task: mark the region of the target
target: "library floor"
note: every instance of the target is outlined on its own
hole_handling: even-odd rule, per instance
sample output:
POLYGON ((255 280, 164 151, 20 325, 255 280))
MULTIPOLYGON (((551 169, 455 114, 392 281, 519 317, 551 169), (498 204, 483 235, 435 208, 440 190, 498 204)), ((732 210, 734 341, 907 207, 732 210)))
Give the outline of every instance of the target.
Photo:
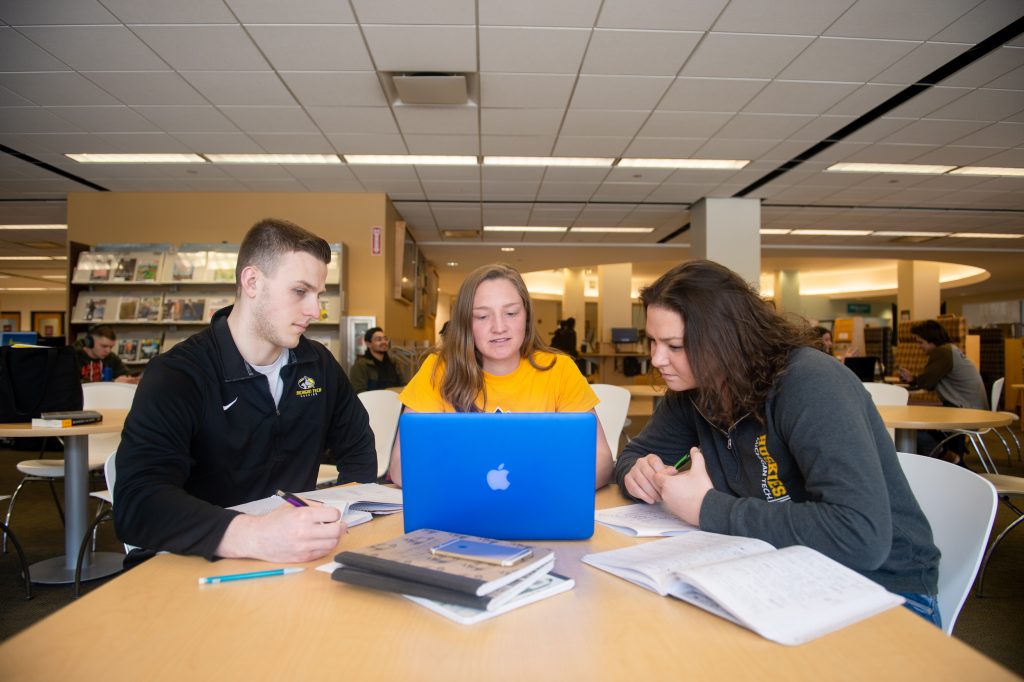
MULTIPOLYGON (((1021 576, 1024 565, 1024 528, 1018 528, 1004 541, 989 567, 984 598, 969 596, 955 627, 954 636, 1019 674, 1024 675, 1024 648, 1021 637, 1024 632, 1024 581, 1021 576)), ((7 555, 0 555, 0 642, 72 602, 73 587, 33 584, 33 598, 26 602, 16 554, 10 548, 7 555)), ((19 496, 11 525, 26 551, 30 563, 62 554, 63 530, 47 485, 34 482, 26 485, 19 496)), ((0 493, 11 494, 21 478, 15 467, 17 461, 35 458, 38 453, 0 449, 0 493)), ((111 523, 102 524, 99 534, 99 549, 106 551, 122 551, 111 523)), ((1024 476, 1024 464, 1014 459, 1011 466, 1006 466, 1006 459, 996 456, 1001 473, 1024 476)), ((1015 516, 1001 503, 994 527, 1002 530, 1015 516)), ((83 584, 83 593, 96 589, 114 577, 83 584)), ((0 503, 0 514, 6 513, 6 501, 0 503)), ((101 480, 95 479, 96 489, 102 487, 101 480)), ((61 457, 60 453, 51 453, 51 457, 61 457)), ((57 492, 62 495, 61 483, 57 492)))

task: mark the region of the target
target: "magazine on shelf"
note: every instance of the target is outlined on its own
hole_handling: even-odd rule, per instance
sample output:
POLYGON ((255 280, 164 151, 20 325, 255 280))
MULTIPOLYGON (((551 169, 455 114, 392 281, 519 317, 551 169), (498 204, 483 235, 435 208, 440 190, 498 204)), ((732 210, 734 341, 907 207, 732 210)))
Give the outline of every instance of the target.
POLYGON ((103 282, 110 281, 114 268, 116 262, 113 254, 103 253, 83 252, 80 256, 80 268, 85 258, 85 265, 82 271, 83 277, 78 281, 87 282, 103 282))
POLYGON ((171 272, 169 281, 176 282, 201 281, 205 275, 207 259, 207 253, 203 251, 168 253, 165 259, 171 262, 171 272))
POLYGON ((140 338, 139 343, 138 354, 137 359, 141 361, 149 360, 159 354, 161 347, 161 340, 158 338, 140 338))
POLYGON ((106 295, 87 292, 80 293, 73 313, 73 321, 95 324, 116 318, 117 297, 110 297, 106 295))
POLYGON ((320 322, 331 322, 340 320, 341 314, 341 303, 340 296, 334 295, 326 295, 321 297, 320 302, 320 322))
POLYGON ((138 359, 139 339, 130 337, 119 336, 116 354, 124 362, 133 362, 138 359))
POLYGON ((214 314, 223 308, 233 304, 235 299, 235 296, 211 296, 206 298, 206 309, 204 317, 206 322, 210 322, 214 314))
POLYGON ((238 255, 237 252, 228 252, 210 251, 207 255, 207 275, 205 281, 216 282, 235 283, 235 269, 238 255))
POLYGON ((115 253, 111 255, 114 261, 114 267, 109 279, 110 282, 128 282, 133 280, 137 259, 136 254, 130 253, 115 253))
POLYGON ((139 298, 134 296, 122 296, 119 300, 118 319, 122 321, 128 321, 137 319, 137 311, 139 302, 139 298))
POLYGON ((164 299, 163 308, 163 321, 200 322, 204 320, 205 298, 193 296, 184 297, 166 295, 164 299))
POLYGON ((162 301, 164 296, 160 295, 153 295, 149 296, 140 296, 136 310, 136 319, 141 321, 155 322, 161 320, 162 301))
POLYGON ((158 252, 137 254, 133 282, 149 282, 154 283, 159 281, 160 266, 163 258, 163 254, 158 252))

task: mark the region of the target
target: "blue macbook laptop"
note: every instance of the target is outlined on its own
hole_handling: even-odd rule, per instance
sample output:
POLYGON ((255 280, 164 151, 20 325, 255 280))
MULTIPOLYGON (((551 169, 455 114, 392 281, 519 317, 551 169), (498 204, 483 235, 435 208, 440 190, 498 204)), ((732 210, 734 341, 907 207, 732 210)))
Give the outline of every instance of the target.
POLYGON ((529 540, 589 538, 594 530, 596 419, 592 413, 405 413, 400 419, 400 436, 405 532, 426 528, 500 539, 529 540))

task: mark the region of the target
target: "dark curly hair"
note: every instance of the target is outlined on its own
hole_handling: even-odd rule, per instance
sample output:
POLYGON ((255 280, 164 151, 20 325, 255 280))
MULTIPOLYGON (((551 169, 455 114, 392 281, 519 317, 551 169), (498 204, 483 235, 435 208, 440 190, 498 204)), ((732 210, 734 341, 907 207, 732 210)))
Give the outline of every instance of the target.
POLYGON ((695 260, 676 266, 639 294, 645 310, 653 306, 672 311, 680 315, 684 324, 683 347, 697 385, 691 397, 704 416, 718 425, 728 426, 750 412, 763 423, 765 402, 773 386, 784 371, 791 351, 814 343, 813 335, 808 328, 790 322, 784 318, 736 273, 717 263, 705 260, 695 260))

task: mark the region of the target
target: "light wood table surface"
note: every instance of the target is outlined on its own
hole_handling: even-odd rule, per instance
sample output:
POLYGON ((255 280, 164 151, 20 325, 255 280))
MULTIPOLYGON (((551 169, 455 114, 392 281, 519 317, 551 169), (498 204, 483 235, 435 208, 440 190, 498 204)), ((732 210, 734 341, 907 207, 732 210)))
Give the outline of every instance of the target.
MULTIPOLYGON (((73 582, 80 544, 89 525, 88 506, 88 476, 89 472, 88 449, 88 436, 93 434, 118 433, 122 430, 128 409, 98 409, 103 415, 102 422, 64 428, 34 427, 29 423, 0 423, 0 437, 12 438, 58 436, 64 441, 65 554, 30 565, 32 582, 54 584, 73 582)), ((116 573, 122 569, 123 555, 110 552, 87 552, 83 559, 81 578, 85 580, 95 579, 116 573)))
POLYGON ((622 386, 629 391, 631 395, 631 399, 629 407, 627 411, 627 416, 651 416, 656 406, 665 395, 667 388, 665 385, 655 385, 645 384, 643 385, 628 385, 622 386))
POLYGON ((896 447, 899 452, 916 453, 916 430, 921 429, 947 430, 958 429, 978 429, 993 428, 1008 425, 1013 419, 1011 414, 983 410, 938 406, 916 405, 898 406, 878 404, 877 408, 886 426, 896 430, 896 447))
MULTIPOLYGON (((396 595, 334 582, 313 563, 301 574, 204 586, 197 585, 197 578, 271 567, 256 561, 230 560, 210 563, 200 558, 160 555, 119 577, 0 645, 0 672, 9 680, 207 680, 252 682, 256 680, 513 680, 754 680, 1015 679, 1009 671, 900 607, 798 647, 782 646, 673 598, 660 596, 579 561, 583 554, 643 542, 599 526, 589 541, 539 543, 557 550, 556 571, 576 579, 575 589, 475 625, 461 626, 396 595)), ((402 533, 401 513, 352 528, 337 550, 361 547, 402 533)), ((625 503, 617 489, 604 489, 596 496, 599 508, 625 503)))

